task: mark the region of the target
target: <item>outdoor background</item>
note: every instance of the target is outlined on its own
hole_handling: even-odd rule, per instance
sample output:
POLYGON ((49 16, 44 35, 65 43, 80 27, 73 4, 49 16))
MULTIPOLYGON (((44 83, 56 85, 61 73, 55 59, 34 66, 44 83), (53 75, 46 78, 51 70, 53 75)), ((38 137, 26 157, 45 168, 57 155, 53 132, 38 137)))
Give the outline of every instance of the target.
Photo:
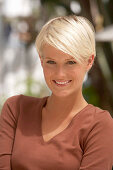
POLYGON ((95 28, 96 32, 96 45, 97 53, 95 62, 93 67, 90 71, 86 77, 84 81, 83 92, 84 96, 88 102, 95 105, 108 110, 113 117, 113 23, 113 1, 111 0, 59 0, 0 0, 0 109, 2 108, 3 104, 8 97, 19 94, 23 94, 32 96, 41 97, 51 94, 44 80, 43 73, 37 53, 34 45, 35 39, 41 28, 45 23, 47 21, 52 18, 57 16, 73 14, 80 15, 87 17, 93 24, 95 28))

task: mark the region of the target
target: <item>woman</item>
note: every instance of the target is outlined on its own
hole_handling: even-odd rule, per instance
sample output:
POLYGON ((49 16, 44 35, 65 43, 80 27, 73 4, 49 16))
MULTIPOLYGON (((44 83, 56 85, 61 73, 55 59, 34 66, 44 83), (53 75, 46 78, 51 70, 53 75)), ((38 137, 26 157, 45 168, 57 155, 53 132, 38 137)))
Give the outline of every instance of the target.
POLYGON ((10 97, 5 103, 2 110, 0 121, 0 170, 111 170, 113 162, 113 121, 108 111, 99 108, 87 103, 82 94, 82 87, 85 74, 90 70, 93 64, 96 52, 95 51, 95 36, 93 26, 86 18, 74 15, 70 16, 58 17, 53 19, 46 23, 43 27, 36 40, 36 46, 41 62, 46 82, 52 92, 51 96, 47 96, 43 98, 38 98, 21 95, 10 97))

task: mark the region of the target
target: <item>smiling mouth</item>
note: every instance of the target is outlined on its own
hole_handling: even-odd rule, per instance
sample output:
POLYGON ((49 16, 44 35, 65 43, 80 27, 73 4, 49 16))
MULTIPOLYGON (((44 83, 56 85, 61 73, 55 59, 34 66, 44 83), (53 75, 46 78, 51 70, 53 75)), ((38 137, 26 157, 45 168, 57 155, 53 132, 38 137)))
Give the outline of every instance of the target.
POLYGON ((63 81, 59 81, 53 80, 54 83, 58 86, 65 86, 71 82, 73 80, 63 81))

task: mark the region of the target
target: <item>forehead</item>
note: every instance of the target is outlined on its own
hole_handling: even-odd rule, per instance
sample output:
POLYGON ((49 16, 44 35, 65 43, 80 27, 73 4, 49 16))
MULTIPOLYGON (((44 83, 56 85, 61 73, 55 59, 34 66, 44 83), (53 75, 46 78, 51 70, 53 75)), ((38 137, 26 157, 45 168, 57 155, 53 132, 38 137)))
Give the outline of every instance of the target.
POLYGON ((44 44, 43 48, 42 49, 42 56, 45 58, 58 59, 62 60, 63 59, 76 59, 74 57, 66 53, 65 53, 62 51, 48 44, 44 44))

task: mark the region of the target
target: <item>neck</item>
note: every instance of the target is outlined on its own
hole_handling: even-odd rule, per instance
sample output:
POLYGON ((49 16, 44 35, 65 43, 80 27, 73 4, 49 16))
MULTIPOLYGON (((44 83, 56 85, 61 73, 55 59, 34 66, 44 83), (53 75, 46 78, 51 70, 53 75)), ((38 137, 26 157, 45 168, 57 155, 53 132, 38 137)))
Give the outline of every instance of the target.
POLYGON ((67 97, 62 97, 56 96, 52 94, 48 99, 46 107, 50 116, 58 117, 62 115, 62 116, 66 116, 70 113, 74 111, 79 111, 79 109, 83 108, 88 104, 85 100, 82 94, 82 92, 80 93, 71 95, 67 97), (54 115, 53 113, 54 111, 54 115))

